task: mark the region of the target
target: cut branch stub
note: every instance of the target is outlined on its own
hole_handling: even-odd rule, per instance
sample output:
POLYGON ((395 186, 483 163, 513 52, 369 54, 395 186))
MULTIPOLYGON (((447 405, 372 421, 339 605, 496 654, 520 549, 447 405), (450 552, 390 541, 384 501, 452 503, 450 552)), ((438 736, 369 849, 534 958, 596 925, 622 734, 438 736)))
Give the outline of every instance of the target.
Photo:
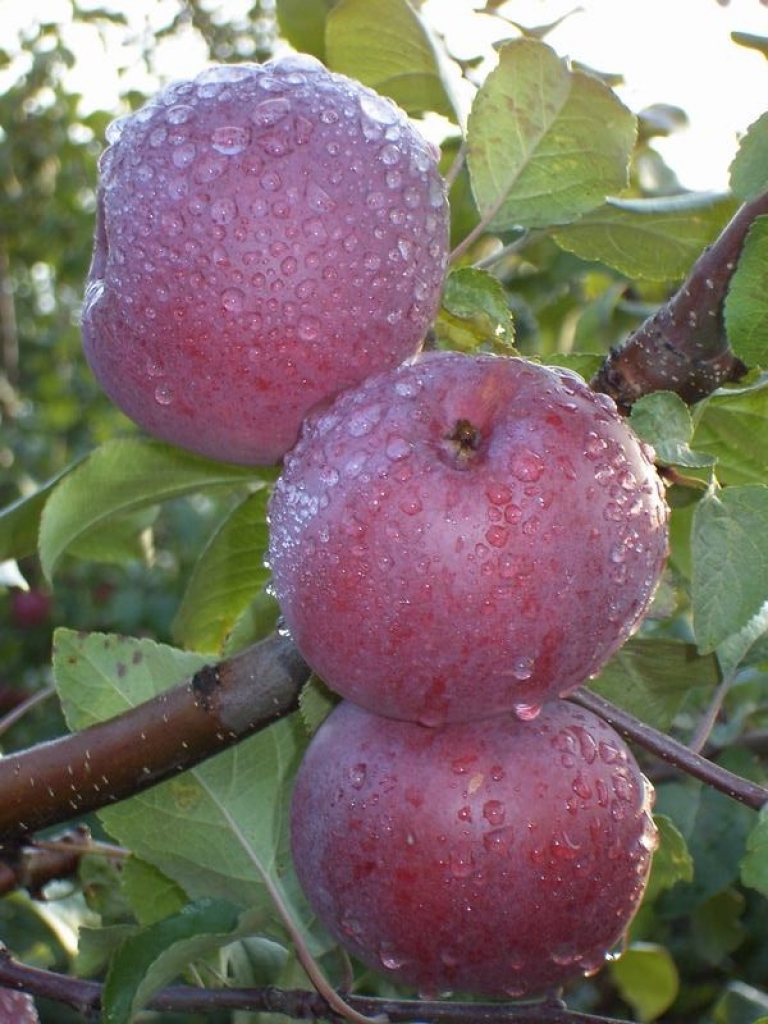
POLYGON ((206 666, 189 679, 121 715, 78 732, 0 759, 0 852, 12 850, 19 838, 129 797, 199 763, 297 709, 299 693, 310 672, 289 638, 275 634, 217 665, 206 666))
POLYGON ((609 394, 627 412, 638 398, 659 390, 673 391, 689 404, 705 397, 725 383, 740 380, 748 369, 730 348, 725 329, 723 309, 729 285, 748 231, 755 218, 768 212, 768 193, 764 193, 740 208, 715 242, 702 253, 679 290, 619 346, 611 351, 591 381, 593 389, 609 394))

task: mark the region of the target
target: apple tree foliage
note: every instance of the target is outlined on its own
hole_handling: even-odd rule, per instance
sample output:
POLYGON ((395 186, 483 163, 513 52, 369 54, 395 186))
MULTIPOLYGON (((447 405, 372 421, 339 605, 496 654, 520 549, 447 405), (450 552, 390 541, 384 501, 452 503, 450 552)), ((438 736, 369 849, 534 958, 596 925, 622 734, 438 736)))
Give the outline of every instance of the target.
MULTIPOLYGON (((734 162, 726 195, 684 191, 653 147, 684 115, 665 107, 629 112, 598 72, 569 65, 548 45, 546 27, 512 25, 490 1, 484 13, 497 19, 499 47, 491 72, 478 61, 459 62, 408 0, 280 0, 250 9, 240 22, 222 24, 201 3, 181 4, 147 49, 184 28, 199 33, 214 60, 261 59, 287 43, 392 98, 439 138, 451 202, 453 257, 429 340, 436 347, 520 354, 597 378, 609 354, 668 302, 740 208, 755 209, 736 252, 693 283, 684 322, 673 324, 680 362, 727 358, 728 370, 690 394, 665 364, 649 385, 641 345, 629 422, 654 446, 672 510, 669 566, 646 621, 588 688, 625 713, 638 756, 656 788, 655 814, 661 838, 648 890, 621 957, 563 993, 568 1009, 550 1004, 534 1019, 567 1020, 585 1014, 620 1019, 734 1022, 768 1020, 768 819, 760 808, 768 773, 768 423, 766 262, 768 257, 768 113, 748 129, 734 162), (680 750, 703 751, 717 778, 738 780, 728 792, 688 774, 680 750), (727 352, 702 351, 706 317, 725 325, 727 352), (705 298, 719 289, 722 298, 713 314, 705 298)), ((6 714, 3 753, 30 750, 35 767, 44 770, 47 739, 112 721, 189 677, 199 679, 274 635, 279 623, 265 563, 267 499, 277 472, 212 462, 145 437, 106 402, 83 361, 77 319, 91 250, 97 159, 112 110, 84 114, 63 73, 74 58, 60 25, 32 26, 23 41, 24 63, 0 97, 0 340, 0 702, 6 714), (20 617, 16 597, 24 580, 49 597, 20 617)), ((161 992, 170 993, 156 1019, 177 1020, 170 984, 183 980, 207 994, 185 1018, 278 1020, 317 1012, 308 993, 317 970, 343 989, 347 969, 303 902, 287 856, 287 806, 297 765, 330 700, 316 679, 303 690, 298 709, 157 785, 147 785, 148 756, 118 795, 106 770, 93 780, 86 814, 64 760, 38 829, 25 831, 24 815, 47 802, 30 774, 28 806, 3 818, 0 985, 34 992, 44 1021, 76 1020, 100 1000, 106 1021, 126 1022, 161 992), (263 994, 260 1004, 236 1000, 245 986, 263 994)), ((388 1012, 392 1020, 438 1020, 450 1006, 409 1005, 414 996, 356 968, 353 989, 360 1011, 388 1012)), ((87 757, 128 764, 148 733, 131 730, 117 744, 109 731, 87 757)), ((185 725, 170 715, 157 731, 184 767, 185 725)), ((120 28, 121 15, 72 5, 77 20, 95 30, 120 28)), ((527 1009, 497 1004, 483 1020, 522 1019, 527 1009)), ((456 1003, 452 1020, 480 1020, 480 1010, 456 1003)), ((146 99, 131 92, 124 110, 146 99)))

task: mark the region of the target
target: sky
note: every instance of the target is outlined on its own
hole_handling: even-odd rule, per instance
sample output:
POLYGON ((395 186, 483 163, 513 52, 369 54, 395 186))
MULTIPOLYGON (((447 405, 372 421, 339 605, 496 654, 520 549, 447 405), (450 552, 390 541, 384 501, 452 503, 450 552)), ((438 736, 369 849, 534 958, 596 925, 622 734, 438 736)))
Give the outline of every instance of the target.
MULTIPOLYGON (((733 44, 729 34, 735 30, 768 37, 768 4, 763 0, 611 0, 509 0, 501 9, 508 17, 528 26, 550 23, 568 14, 546 40, 558 53, 602 72, 620 73, 625 81, 615 91, 635 112, 656 102, 681 106, 689 116, 689 127, 657 145, 687 188, 720 190, 727 187, 728 167, 736 151, 740 135, 768 106, 768 60, 758 52, 733 44)), ((164 22, 165 0, 101 0, 131 17, 135 28, 113 34, 109 55, 95 48, 89 31, 71 32, 71 42, 83 56, 72 73, 72 84, 95 103, 117 102, 116 62, 130 65, 138 34, 164 22)), ((476 13, 483 0, 425 0, 424 14, 445 36, 458 55, 471 56, 481 50, 493 61, 490 44, 499 34, 499 21, 476 13)), ((70 8, 67 0, 0 0, 0 47, 17 50, 21 27, 32 19, 66 20, 70 8)), ((193 74, 204 65, 204 52, 191 38, 161 48, 160 69, 167 78, 193 74)), ((238 0, 219 0, 216 10, 243 9, 238 0)))

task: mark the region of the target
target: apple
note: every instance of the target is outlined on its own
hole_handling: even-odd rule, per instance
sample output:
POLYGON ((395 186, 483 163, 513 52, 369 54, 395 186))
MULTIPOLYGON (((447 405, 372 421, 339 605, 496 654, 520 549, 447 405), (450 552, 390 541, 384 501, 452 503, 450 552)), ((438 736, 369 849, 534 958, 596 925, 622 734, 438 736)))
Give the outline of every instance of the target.
POLYGON ((307 662, 336 693, 378 713, 431 725, 489 716, 512 709, 531 717, 547 699, 567 694, 596 672, 635 629, 647 609, 666 560, 669 509, 649 449, 638 440, 609 397, 595 393, 573 373, 511 357, 435 351, 373 376, 342 395, 328 408, 308 418, 300 440, 288 456, 270 501, 270 558, 275 592, 287 627, 307 662))
POLYGON ((457 990, 487 996, 523 996, 543 993, 599 968, 621 940, 642 899, 657 835, 650 813, 652 790, 626 745, 611 727, 588 711, 558 699, 547 704, 535 720, 527 723, 510 714, 436 729, 374 715, 345 700, 334 709, 311 740, 296 778, 291 815, 292 854, 299 881, 315 913, 334 938, 355 958, 399 984, 416 987, 426 997, 457 990))
POLYGON ((219 65, 164 89, 144 107, 112 124, 100 166, 96 234, 82 317, 84 352, 105 393, 134 421, 155 436, 215 459, 246 464, 275 464, 295 442, 303 416, 319 402, 416 352, 436 311, 445 271, 448 242, 448 206, 435 152, 396 105, 349 78, 329 72, 315 59, 293 54, 263 64, 219 65))
POLYGON ((27 590, 12 590, 10 594, 10 616, 13 624, 17 629, 28 630, 35 629, 48 623, 51 615, 52 600, 50 594, 34 588, 27 590))

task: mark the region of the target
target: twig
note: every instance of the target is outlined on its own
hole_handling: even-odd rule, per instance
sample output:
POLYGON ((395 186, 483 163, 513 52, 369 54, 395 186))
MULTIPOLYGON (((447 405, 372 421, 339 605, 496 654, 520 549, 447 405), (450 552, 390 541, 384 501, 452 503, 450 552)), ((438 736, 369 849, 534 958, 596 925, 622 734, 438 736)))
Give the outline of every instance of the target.
POLYGON ((694 733, 689 740, 687 746, 696 753, 702 753, 708 741, 721 710, 726 696, 734 681, 734 674, 729 674, 719 683, 705 712, 694 733))
POLYGON ((624 736, 634 741, 661 759, 754 810, 759 810, 768 803, 768 789, 741 777, 714 763, 670 737, 646 724, 591 691, 580 688, 568 698, 600 716, 624 736))
MULTIPOLYGON (((393 1024, 408 1024, 415 1021, 425 1024, 628 1024, 628 1022, 569 1010, 561 1001, 552 999, 534 1003, 477 1003, 405 1000, 349 995, 345 999, 360 1015, 373 1018, 383 1017, 393 1024)), ((338 1016, 316 992, 301 990, 284 990, 271 987, 207 989, 177 985, 165 988, 151 998, 146 1008, 162 1012, 204 1013, 216 1010, 237 1010, 278 1013, 295 1020, 338 1021, 338 1016)), ((70 1006, 86 1018, 97 1018, 102 1004, 102 987, 99 983, 61 975, 45 970, 24 965, 15 960, 5 948, 0 947, 0 986, 20 990, 70 1006)))
POLYGON ((48 686, 27 697, 18 704, 10 711, 0 718, 0 737, 6 732, 34 707, 48 699, 55 694, 55 688, 52 686, 48 686))

